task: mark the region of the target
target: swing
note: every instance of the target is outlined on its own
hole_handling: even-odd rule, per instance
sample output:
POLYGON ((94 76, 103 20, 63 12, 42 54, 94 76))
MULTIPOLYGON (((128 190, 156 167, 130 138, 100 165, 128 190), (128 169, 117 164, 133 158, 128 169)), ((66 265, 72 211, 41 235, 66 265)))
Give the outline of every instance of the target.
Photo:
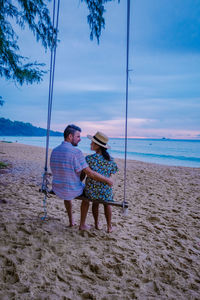
MULTIPOLYGON (((48 105, 47 126, 46 145, 45 164, 43 177, 41 189, 39 191, 44 193, 43 207, 44 209, 44 216, 40 218, 44 221, 47 217, 46 201, 50 194, 56 194, 48 188, 50 172, 49 174, 47 170, 48 157, 49 143, 50 127, 52 107, 53 91, 54 80, 55 68, 56 50, 57 46, 57 40, 58 24, 59 14, 60 0, 58 0, 57 4, 57 8, 55 4, 56 0, 54 0, 53 5, 53 27, 55 30, 52 37, 52 43, 50 65, 50 73, 49 86, 48 105), (57 10, 56 21, 56 26, 54 28, 56 10, 57 10)), ((124 166, 124 193, 122 202, 110 201, 105 201, 96 199, 96 200, 89 199, 82 195, 74 198, 80 200, 87 200, 85 201, 100 203, 106 205, 110 205, 120 207, 122 207, 124 215, 126 215, 128 207, 128 203, 126 201, 126 180, 127 158, 127 134, 128 112, 128 86, 129 64, 129 44, 130 12, 130 0, 127 0, 127 32, 126 55, 126 103, 125 126, 125 148, 124 153, 125 151, 124 166)))
POLYGON ((116 206, 118 207, 122 207, 123 209, 127 209, 128 207, 128 203, 123 201, 124 202, 108 201, 101 200, 95 199, 96 200, 87 198, 83 195, 81 195, 77 197, 74 199, 89 201, 89 202, 98 203, 106 205, 116 206))

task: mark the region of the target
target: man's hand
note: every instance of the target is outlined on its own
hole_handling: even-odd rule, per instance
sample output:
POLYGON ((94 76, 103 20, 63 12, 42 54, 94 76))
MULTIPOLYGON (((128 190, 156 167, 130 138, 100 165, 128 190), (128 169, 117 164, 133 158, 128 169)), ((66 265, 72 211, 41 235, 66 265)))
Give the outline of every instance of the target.
POLYGON ((107 184, 112 187, 114 183, 113 179, 109 178, 107 178, 108 180, 107 184))

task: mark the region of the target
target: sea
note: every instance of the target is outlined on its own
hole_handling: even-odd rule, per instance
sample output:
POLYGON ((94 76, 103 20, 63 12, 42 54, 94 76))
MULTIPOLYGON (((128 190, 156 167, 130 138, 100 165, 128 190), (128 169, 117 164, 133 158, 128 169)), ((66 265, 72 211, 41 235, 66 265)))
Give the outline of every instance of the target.
MULTIPOLYGON (((200 140, 187 140, 165 139, 137 139, 129 138, 127 141, 127 159, 153 163, 171 166, 182 166, 200 168, 200 140)), ((15 142, 30 145, 42 147, 46 147, 46 137, 5 136, 0 136, 0 141, 15 142)), ((109 152, 113 158, 125 158, 125 143, 124 139, 120 138, 111 138, 109 141, 111 148, 109 152)), ((87 137, 82 137, 78 147, 84 153, 92 153, 90 149, 90 141, 87 137)), ((50 136, 49 143, 49 148, 53 148, 60 144, 63 140, 63 136, 55 137, 50 136)))

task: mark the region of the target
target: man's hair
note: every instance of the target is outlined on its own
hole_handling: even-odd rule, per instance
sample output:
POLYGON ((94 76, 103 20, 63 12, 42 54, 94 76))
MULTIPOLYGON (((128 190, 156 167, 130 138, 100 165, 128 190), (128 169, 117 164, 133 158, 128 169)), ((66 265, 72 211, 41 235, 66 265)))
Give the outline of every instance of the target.
POLYGON ((69 125, 65 128, 64 133, 64 139, 65 139, 70 135, 68 134, 72 134, 74 136, 75 131, 77 131, 81 132, 81 128, 73 124, 72 124, 70 125, 69 125))

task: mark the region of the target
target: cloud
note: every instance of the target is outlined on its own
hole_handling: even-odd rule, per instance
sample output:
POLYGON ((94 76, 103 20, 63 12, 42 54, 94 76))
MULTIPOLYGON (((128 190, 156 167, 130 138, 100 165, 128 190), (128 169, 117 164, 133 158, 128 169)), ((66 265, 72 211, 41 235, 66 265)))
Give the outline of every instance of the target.
MULTIPOLYGON (((171 128, 171 129, 163 127, 157 129, 158 124, 158 120, 149 119, 145 119, 129 118, 128 121, 128 137, 137 138, 161 138, 163 137, 175 139, 175 138, 186 139, 198 138, 200 134, 200 130, 193 130, 177 129, 171 128)), ((102 131, 110 137, 117 137, 124 138, 125 134, 125 119, 113 119, 115 120, 93 121, 81 121, 74 123, 82 128, 82 136, 87 136, 88 133, 92 135, 96 133, 96 131, 102 131)), ((51 128, 57 130, 63 132, 65 128, 68 124, 60 123, 59 125, 58 123, 51 128)))
POLYGON ((157 128, 150 128, 152 127, 144 129, 142 128, 138 129, 136 133, 135 130, 130 131, 129 137, 134 137, 153 138, 162 138, 162 137, 174 139, 198 139, 199 137, 199 131, 195 130, 174 129, 164 128, 159 129, 157 128))
POLYGON ((106 84, 102 82, 102 85, 101 83, 97 83, 98 81, 99 80, 94 80, 97 82, 91 82, 91 79, 87 81, 82 79, 83 80, 77 79, 79 80, 70 80, 72 81, 65 80, 61 81, 56 81, 55 86, 55 92, 61 93, 66 92, 72 92, 76 93, 85 92, 100 92, 115 91, 117 90, 117 86, 113 86, 110 84, 106 84))
POLYGON ((198 1, 190 0, 179 1, 175 0, 174 1, 162 0, 154 0, 152 6, 152 2, 148 0, 135 0, 133 7, 132 29, 137 28, 134 32, 134 41, 140 51, 151 51, 180 52, 184 53, 191 52, 199 52, 200 48, 200 21, 199 17, 200 7, 198 1))
MULTIPOLYGON (((124 136, 125 123, 125 119, 112 119, 114 120, 94 121, 80 121, 76 123, 76 124, 82 128, 82 135, 85 136, 90 133, 91 134, 95 134, 96 131, 102 131, 106 133, 111 137, 119 137, 124 136)), ((146 119, 136 119, 132 118, 127 120, 130 128, 133 127, 137 129, 146 124, 149 124, 154 122, 154 120, 146 119)), ((64 124, 60 123, 59 125, 57 124, 52 127, 57 130, 63 131, 67 124, 64 124)))

